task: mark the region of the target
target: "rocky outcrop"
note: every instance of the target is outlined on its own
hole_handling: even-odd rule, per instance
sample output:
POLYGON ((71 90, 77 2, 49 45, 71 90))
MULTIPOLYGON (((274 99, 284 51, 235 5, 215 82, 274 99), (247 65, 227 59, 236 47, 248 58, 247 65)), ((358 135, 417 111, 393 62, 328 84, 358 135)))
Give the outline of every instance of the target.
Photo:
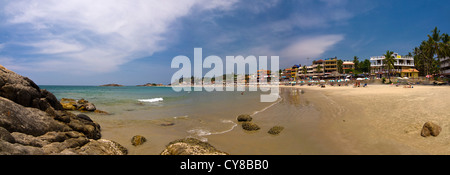
POLYGON ((218 150, 208 143, 207 142, 203 142, 197 139, 193 138, 188 138, 184 139, 180 139, 169 143, 166 147, 166 149, 161 152, 161 155, 228 155, 228 153, 221 151, 218 150))
POLYGON ((156 87, 165 86, 162 84, 151 83, 147 83, 143 85, 136 85, 139 86, 153 87, 156 86, 156 87))
POLYGON ((0 96, 8 99, 16 103, 25 107, 31 107, 45 111, 48 107, 52 107, 56 110, 62 110, 62 107, 55 96, 51 93, 45 90, 41 89, 32 81, 28 78, 17 74, 3 67, 4 68, 0 68, 0 96))
POLYGON ((19 75, 5 68, 0 68, 0 155, 29 154, 35 155, 58 154, 127 154, 126 149, 112 141, 101 139, 100 125, 84 114, 75 115, 67 111, 65 111, 54 95, 48 91, 40 89, 34 82, 27 78, 19 75))
POLYGON ((423 126, 422 130, 421 131, 421 136, 426 137, 430 136, 434 136, 435 137, 439 135, 441 131, 442 130, 440 126, 434 123, 430 122, 426 122, 423 126))
MULTIPOLYGON (((94 104, 89 102, 89 101, 82 99, 78 100, 66 98, 62 98, 60 102, 60 103, 65 110, 78 110, 83 112, 88 111, 92 112, 97 110, 94 104)), ((100 111, 103 112, 105 111, 100 111)))

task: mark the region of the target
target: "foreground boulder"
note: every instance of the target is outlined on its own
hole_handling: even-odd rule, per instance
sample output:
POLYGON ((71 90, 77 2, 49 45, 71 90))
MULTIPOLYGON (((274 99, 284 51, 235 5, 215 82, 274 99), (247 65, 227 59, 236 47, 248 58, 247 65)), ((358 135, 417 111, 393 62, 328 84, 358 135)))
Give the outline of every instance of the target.
POLYGON ((54 108, 56 110, 61 110, 63 109, 61 105, 53 94, 44 89, 40 89, 33 81, 26 77, 19 75, 14 72, 7 69, 2 66, 0 68, 0 96, 8 99, 22 106, 27 107, 32 107, 44 111, 50 107, 54 108))
POLYGON ((100 125, 85 115, 78 115, 65 111, 54 95, 46 90, 41 90, 34 82, 27 78, 19 75, 3 67, 0 67, 0 155, 14 155, 18 154, 23 155, 74 154, 117 154, 122 155, 127 153, 126 149, 115 142, 107 140, 101 139, 100 125))
POLYGON ((188 138, 184 139, 180 139, 169 143, 166 147, 166 149, 161 152, 161 155, 228 155, 228 153, 221 151, 218 150, 208 143, 207 142, 203 142, 197 139, 193 138, 188 138))
POLYGON ((430 136, 434 136, 435 137, 439 135, 441 131, 442 130, 440 126, 431 122, 426 122, 423 126, 421 133, 421 136, 426 137, 430 136))
POLYGON ((140 135, 136 135, 132 137, 131 142, 133 146, 136 146, 141 145, 148 140, 144 137, 140 135))

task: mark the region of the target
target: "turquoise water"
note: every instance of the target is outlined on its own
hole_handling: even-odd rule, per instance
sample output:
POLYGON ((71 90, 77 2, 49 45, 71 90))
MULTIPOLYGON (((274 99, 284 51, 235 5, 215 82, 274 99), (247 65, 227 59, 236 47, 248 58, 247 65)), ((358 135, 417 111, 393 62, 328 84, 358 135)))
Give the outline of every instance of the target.
POLYGON ((266 103, 259 103, 261 92, 252 92, 246 91, 243 96, 239 91, 227 92, 209 92, 203 91, 197 92, 193 91, 189 92, 174 92, 171 87, 139 87, 135 86, 113 87, 85 86, 40 86, 41 88, 46 89, 54 94, 59 100, 62 98, 84 99, 94 103, 99 110, 107 111, 112 114, 110 117, 118 119, 127 119, 140 120, 157 119, 182 116, 188 115, 193 117, 196 116, 200 117, 205 116, 220 118, 229 118, 228 115, 237 115, 241 113, 251 113, 259 110, 270 104, 266 103))
POLYGON ((197 138, 203 141, 208 141, 208 138, 212 136, 224 135, 235 129, 238 125, 236 119, 239 114, 255 114, 263 111, 275 103, 261 103, 260 98, 261 92, 253 92, 245 91, 242 95, 240 91, 224 92, 209 92, 205 91, 177 92, 173 91, 171 87, 137 87, 133 86, 115 87, 81 86, 39 86, 43 89, 46 89, 54 94, 59 100, 62 98, 84 99, 95 104, 97 109, 105 111, 109 113, 109 115, 91 113, 85 113, 101 125, 102 131, 102 138, 114 140, 127 147, 131 154, 159 154, 166 144, 176 139, 191 137, 197 138), (130 138, 137 134, 142 135, 151 140, 151 142, 139 147, 135 147, 130 144, 130 138), (164 124, 171 124, 165 127, 164 124))

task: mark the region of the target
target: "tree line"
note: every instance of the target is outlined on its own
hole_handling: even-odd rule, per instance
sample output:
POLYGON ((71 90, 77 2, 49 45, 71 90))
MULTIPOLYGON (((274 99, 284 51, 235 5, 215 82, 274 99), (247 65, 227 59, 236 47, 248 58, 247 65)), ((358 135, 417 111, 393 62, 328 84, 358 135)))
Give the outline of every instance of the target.
POLYGON ((421 42, 420 46, 414 48, 413 50, 415 66, 418 71, 419 71, 419 75, 423 76, 435 74, 439 74, 441 69, 440 64, 441 59, 448 57, 450 57, 450 39, 447 33, 440 34, 440 30, 436 27, 431 31, 431 35, 427 35, 428 39, 421 42))

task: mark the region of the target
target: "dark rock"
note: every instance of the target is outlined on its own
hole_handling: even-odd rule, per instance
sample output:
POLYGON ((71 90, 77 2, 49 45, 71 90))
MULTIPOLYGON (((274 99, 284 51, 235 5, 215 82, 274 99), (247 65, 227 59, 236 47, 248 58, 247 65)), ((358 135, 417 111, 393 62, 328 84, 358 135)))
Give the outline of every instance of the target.
POLYGON ((228 153, 218 150, 208 143, 207 142, 203 142, 197 139, 193 138, 187 138, 185 139, 180 139, 169 143, 166 147, 166 149, 161 152, 161 155, 228 155, 228 153))
POLYGON ((238 122, 249 122, 253 119, 252 118, 250 115, 246 114, 241 114, 243 115, 239 115, 237 118, 238 122))
POLYGON ((4 128, 2 127, 0 127, 0 140, 4 140, 10 143, 14 143, 15 141, 14 137, 4 128))
POLYGON ((76 115, 77 117, 88 121, 93 122, 93 120, 88 116, 84 114, 80 114, 76 115))
POLYGON ((281 133, 281 131, 285 128, 281 126, 275 126, 271 128, 270 128, 268 132, 270 134, 275 135, 279 135, 277 134, 281 133))
POLYGON ((140 135, 135 135, 137 136, 133 136, 131 140, 132 145, 135 146, 141 145, 147 141, 148 140, 144 137, 140 135))
POLYGON ((257 125, 253 123, 249 122, 246 122, 242 124, 242 128, 245 130, 250 131, 255 131, 260 129, 261 128, 257 125))
POLYGON ((46 100, 50 105, 51 106, 56 110, 63 110, 63 107, 62 106, 54 95, 55 94, 53 94, 48 91, 44 89, 41 89, 41 95, 43 96, 40 96, 46 99, 46 100))
POLYGON ((430 136, 434 136, 435 137, 439 135, 441 131, 442 130, 440 126, 431 122, 426 122, 423 126, 421 133, 421 136, 426 137, 430 136))
POLYGON ((0 96, 8 99, 16 103, 25 107, 31 107, 39 109, 45 111, 47 107, 51 106, 55 109, 59 110, 63 107, 60 104, 56 103, 56 97, 52 94, 45 90, 41 90, 33 81, 26 77, 16 74, 16 73, 5 68, 0 68, 0 96))
POLYGON ((172 122, 164 122, 166 123, 161 123, 160 126, 172 126, 176 124, 172 122))
POLYGON ((39 136, 51 131, 60 131, 71 130, 68 126, 62 123, 55 120, 45 112, 34 108, 26 108, 6 98, 0 97, 0 127, 4 128, 10 132, 19 132, 35 136, 39 136))
POLYGON ((53 94, 45 90, 41 90, 34 82, 27 78, 19 75, 0 66, 0 155, 23 155, 62 154, 117 154, 122 155, 127 153, 126 149, 115 142, 107 140, 101 139, 100 126, 86 115, 81 115, 77 116, 67 111, 63 110, 63 106, 59 102, 53 94))

